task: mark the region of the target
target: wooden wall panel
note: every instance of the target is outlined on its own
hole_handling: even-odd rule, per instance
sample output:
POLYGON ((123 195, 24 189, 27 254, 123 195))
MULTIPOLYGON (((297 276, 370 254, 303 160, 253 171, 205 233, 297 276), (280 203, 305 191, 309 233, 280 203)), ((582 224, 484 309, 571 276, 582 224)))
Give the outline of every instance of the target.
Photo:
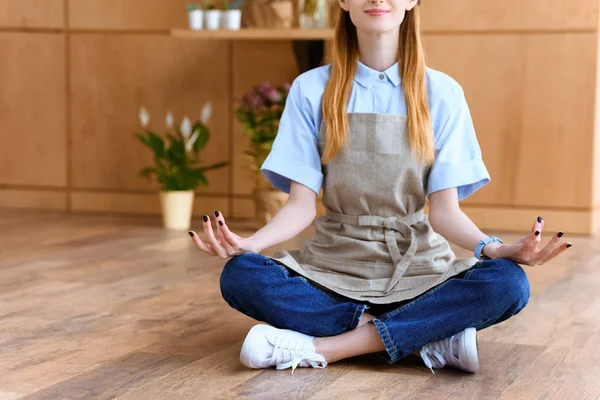
MULTIPOLYGON (((596 37, 597 46, 596 49, 596 75, 595 98, 595 126, 593 136, 593 140, 594 144, 593 149, 594 153, 593 174, 593 181, 590 183, 593 188, 593 204, 599 212, 600 202, 600 83, 600 39, 597 32, 596 37)), ((600 227, 599 225, 595 224, 595 226, 600 227)))
MULTIPOLYGON (((160 215, 160 202, 158 193, 143 194, 90 192, 80 191, 71 193, 72 210, 77 211, 119 213, 144 214, 160 215)), ((230 201, 228 197, 222 196, 206 196, 196 195, 194 200, 193 211, 193 216, 200 217, 203 215, 211 215, 215 209, 226 210, 230 208, 230 201)), ((193 223, 196 228, 202 230, 202 225, 201 220, 193 223)))
POLYGON ((0 47, 4 62, 0 62, 0 138, 3 144, 0 148, 0 184, 59 186, 66 186, 65 82, 65 58, 64 37, 60 34, 47 33, 39 34, 9 32, 0 34, 0 47))
POLYGON ((544 35, 533 34, 473 35, 432 35, 426 37, 425 44, 430 66, 445 72, 457 80, 465 90, 486 164, 492 177, 490 184, 465 201, 466 204, 561 207, 591 207, 592 134, 594 121, 594 92, 596 63, 595 59, 596 33, 544 35))
POLYGON ((422 2, 423 30, 452 31, 543 30, 594 30, 598 27, 600 3, 596 0, 561 1, 555 0, 524 0, 520 1, 486 0, 427 0, 422 2))
POLYGON ((69 0, 70 28, 91 29, 166 29, 187 27, 187 18, 185 4, 194 1, 184 0, 69 0))
MULTIPOLYGON (((229 134, 227 81, 227 47, 221 42, 184 41, 160 35, 120 35, 78 34, 72 36, 71 82, 73 186, 77 188, 144 189, 157 188, 146 180, 136 177, 140 168, 152 164, 152 153, 132 135, 140 130, 137 114, 140 105, 146 105, 151 115, 151 127, 161 133, 165 127, 165 112, 172 109, 178 124, 185 114, 196 120, 204 103, 210 100, 213 104, 213 115, 209 124, 211 138, 200 156, 205 164, 228 160, 229 134)), ((228 192, 228 167, 208 172, 210 187, 201 187, 198 191, 223 194, 228 192)))
POLYGON ((47 190, 38 190, 8 189, 0 188, 0 207, 13 208, 31 208, 39 210, 54 210, 63 211, 67 209, 67 192, 60 190, 55 190, 51 191, 47 190))
POLYGON ((63 28, 64 22, 64 0, 0 0, 0 27, 37 28, 63 28))
MULTIPOLYGON (((291 83, 298 74, 298 70, 292 50, 291 42, 283 41, 270 41, 266 42, 250 41, 234 42, 233 59, 233 95, 234 99, 239 99, 255 85, 267 80, 274 84, 282 84, 287 81, 291 83), (250 66, 247 60, 252 60, 250 66)), ((244 154, 249 142, 240 124, 236 121, 234 126, 233 155, 234 170, 233 185, 234 194, 250 194, 253 189, 253 185, 246 158, 244 154)))

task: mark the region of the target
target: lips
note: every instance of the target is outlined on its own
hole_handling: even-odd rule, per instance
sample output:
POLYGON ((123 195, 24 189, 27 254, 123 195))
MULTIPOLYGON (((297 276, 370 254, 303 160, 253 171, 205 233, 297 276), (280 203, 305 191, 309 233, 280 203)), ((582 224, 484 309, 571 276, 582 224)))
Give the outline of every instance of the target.
POLYGON ((366 13, 372 16, 379 16, 387 14, 389 12, 388 10, 378 9, 373 9, 371 10, 367 10, 366 13))

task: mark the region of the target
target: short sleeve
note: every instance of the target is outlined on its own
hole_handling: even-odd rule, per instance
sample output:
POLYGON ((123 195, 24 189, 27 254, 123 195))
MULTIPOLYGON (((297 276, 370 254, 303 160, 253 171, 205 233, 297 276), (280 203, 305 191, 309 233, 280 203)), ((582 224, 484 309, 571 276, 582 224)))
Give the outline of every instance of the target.
POLYGON ((436 116, 432 119, 434 123, 434 132, 436 152, 436 158, 429 174, 427 193, 428 197, 434 192, 450 188, 456 187, 459 201, 465 199, 490 181, 490 177, 482 159, 481 150, 475 132, 469 109, 462 88, 457 84, 451 96, 439 110, 436 116))
POLYGON ((270 152, 261 167, 261 171, 273 186, 285 193, 289 193, 291 181, 295 181, 309 188, 318 194, 321 188, 323 177, 317 143, 318 133, 315 120, 307 101, 303 98, 297 78, 291 86, 281 118, 277 134, 270 152))

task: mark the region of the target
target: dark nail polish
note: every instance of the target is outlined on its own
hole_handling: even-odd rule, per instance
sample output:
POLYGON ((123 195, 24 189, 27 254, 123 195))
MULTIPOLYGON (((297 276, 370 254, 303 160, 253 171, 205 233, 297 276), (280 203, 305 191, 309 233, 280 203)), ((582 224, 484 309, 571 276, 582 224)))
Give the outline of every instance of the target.
POLYGON ((208 222, 208 216, 204 215, 206 216, 203 216, 203 220, 204 222, 208 222))
POLYGON ((220 220, 219 223, 220 226, 223 226, 223 221, 220 220))
POLYGON ((573 245, 571 244, 567 244, 567 246, 565 247, 569 248, 573 245))
POLYGON ((559 238, 563 236, 564 235, 564 231, 563 233, 562 231, 557 234, 557 235, 559 238))
POLYGON ((217 210, 215 210, 214 213, 217 218, 219 215, 219 211, 217 210))
POLYGON ((541 223, 542 221, 541 215, 540 217, 539 215, 537 219, 538 223, 541 223))
POLYGON ((188 232, 191 238, 192 236, 193 238, 193 232, 189 231, 191 232, 188 232))
POLYGON ((540 233, 540 231, 536 231, 535 234, 537 237, 540 233))

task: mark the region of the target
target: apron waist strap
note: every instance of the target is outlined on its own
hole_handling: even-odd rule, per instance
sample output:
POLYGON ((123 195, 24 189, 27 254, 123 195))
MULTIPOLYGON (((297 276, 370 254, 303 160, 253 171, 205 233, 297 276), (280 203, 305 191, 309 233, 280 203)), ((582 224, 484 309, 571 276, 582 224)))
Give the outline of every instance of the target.
POLYGON ((385 229, 385 240, 389 251, 395 266, 395 270, 384 292, 384 296, 392 292, 408 268, 412 259, 416 252, 417 248, 417 242, 414 228, 411 225, 424 220, 426 215, 422 209, 421 210, 403 217, 390 217, 386 218, 379 216, 356 216, 338 213, 326 209, 326 217, 334 221, 364 227, 380 227, 385 229), (410 234, 410 244, 405 254, 401 255, 396 239, 395 232, 397 231, 404 235, 410 234))
POLYGON ((389 230, 393 230, 401 232, 405 231, 406 226, 411 230, 410 226, 422 221, 425 219, 425 214, 422 209, 414 213, 401 217, 390 217, 386 218, 381 216, 366 215, 362 216, 358 216, 338 213, 330 210, 326 210, 326 217, 334 221, 358 226, 369 227, 381 227, 389 230))

